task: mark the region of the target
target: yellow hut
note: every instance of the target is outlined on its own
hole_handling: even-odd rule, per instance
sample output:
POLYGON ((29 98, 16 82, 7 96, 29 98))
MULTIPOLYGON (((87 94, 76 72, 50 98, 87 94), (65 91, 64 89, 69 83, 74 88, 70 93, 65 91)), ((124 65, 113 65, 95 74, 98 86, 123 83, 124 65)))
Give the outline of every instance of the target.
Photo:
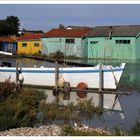
POLYGON ((41 53, 42 47, 42 43, 41 39, 42 33, 35 33, 33 34, 26 34, 20 37, 19 38, 17 42, 18 50, 17 48, 17 53, 20 54, 37 54, 41 53))

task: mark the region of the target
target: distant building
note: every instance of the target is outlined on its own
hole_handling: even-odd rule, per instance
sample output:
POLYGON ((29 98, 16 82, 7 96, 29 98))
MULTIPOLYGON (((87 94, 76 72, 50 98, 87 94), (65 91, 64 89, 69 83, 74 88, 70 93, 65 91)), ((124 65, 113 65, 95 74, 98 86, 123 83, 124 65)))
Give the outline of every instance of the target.
POLYGON ((85 53, 85 57, 89 58, 106 59, 140 59, 140 54, 139 56, 140 48, 140 25, 123 25, 121 26, 98 26, 96 27, 84 37, 83 42, 82 44, 85 49, 84 51, 85 53))
POLYGON ((75 29, 68 27, 69 28, 61 29, 53 29, 49 31, 48 32, 43 34, 42 39, 43 44, 42 53, 43 54, 50 55, 48 54, 54 53, 58 51, 59 51, 63 52, 65 56, 70 56, 83 57, 83 48, 81 46, 82 41, 82 37, 90 31, 92 29, 87 28, 79 29, 75 29))
POLYGON ((0 36, 0 51, 11 52, 12 53, 16 53, 17 49, 17 44, 16 39, 10 36, 0 36))
POLYGON ((17 45, 18 43, 18 49, 17 53, 20 54, 36 54, 41 53, 42 46, 42 42, 41 39, 42 33, 39 33, 35 34, 26 34, 18 38, 17 45))
POLYGON ((70 25, 65 28, 67 29, 69 28, 74 29, 93 29, 93 27, 83 26, 76 26, 70 25))
POLYGON ((43 33, 43 31, 41 30, 26 30, 22 29, 24 30, 19 30, 18 33, 20 35, 28 34, 32 34, 37 33, 35 34, 39 33, 43 33))

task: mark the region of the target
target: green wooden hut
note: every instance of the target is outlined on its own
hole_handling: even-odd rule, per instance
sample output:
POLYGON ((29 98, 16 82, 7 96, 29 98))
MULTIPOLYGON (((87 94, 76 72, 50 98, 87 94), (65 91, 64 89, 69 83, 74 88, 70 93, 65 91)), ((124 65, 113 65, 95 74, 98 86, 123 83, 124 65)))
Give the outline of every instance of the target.
POLYGON ((52 53, 57 53, 55 52, 59 51, 64 53, 64 56, 68 56, 83 57, 84 55, 84 51, 82 47, 82 39, 84 35, 91 31, 91 28, 86 28, 88 27, 82 28, 75 28, 67 27, 69 28, 61 29, 52 29, 43 35, 42 40, 43 46, 42 50, 42 54, 45 54, 49 56, 52 53))
POLYGON ((140 25, 124 25, 120 26, 98 26, 96 27, 84 37, 82 45, 83 45, 83 48, 85 48, 85 57, 89 58, 98 59, 129 59, 133 60, 140 59, 140 54, 139 56, 140 48, 140 25))

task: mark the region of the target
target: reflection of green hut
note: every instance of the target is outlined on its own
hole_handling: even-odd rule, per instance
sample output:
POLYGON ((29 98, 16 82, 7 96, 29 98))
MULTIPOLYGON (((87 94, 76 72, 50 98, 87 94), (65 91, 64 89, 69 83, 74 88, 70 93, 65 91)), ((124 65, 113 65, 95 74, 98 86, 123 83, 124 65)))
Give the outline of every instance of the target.
POLYGON ((140 54, 139 56, 140 48, 140 25, 129 25, 131 26, 124 25, 126 26, 99 26, 95 27, 92 31, 88 33, 86 37, 84 39, 84 44, 83 44, 87 50, 86 56, 87 58, 114 59, 136 59, 140 59, 140 54))

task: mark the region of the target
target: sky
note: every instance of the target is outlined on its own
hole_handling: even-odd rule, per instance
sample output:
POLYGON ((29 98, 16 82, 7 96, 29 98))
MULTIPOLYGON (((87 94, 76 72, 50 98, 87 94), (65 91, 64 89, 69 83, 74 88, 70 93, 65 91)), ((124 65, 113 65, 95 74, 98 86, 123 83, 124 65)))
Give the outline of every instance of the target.
POLYGON ((45 32, 53 28, 57 28, 60 24, 62 24, 66 26, 70 25, 83 26, 90 26, 90 27, 106 25, 135 25, 140 24, 140 4, 0 4, 0 19, 6 19, 7 16, 16 16, 19 18, 20 22, 21 28, 25 28, 27 30, 42 30, 45 32))

